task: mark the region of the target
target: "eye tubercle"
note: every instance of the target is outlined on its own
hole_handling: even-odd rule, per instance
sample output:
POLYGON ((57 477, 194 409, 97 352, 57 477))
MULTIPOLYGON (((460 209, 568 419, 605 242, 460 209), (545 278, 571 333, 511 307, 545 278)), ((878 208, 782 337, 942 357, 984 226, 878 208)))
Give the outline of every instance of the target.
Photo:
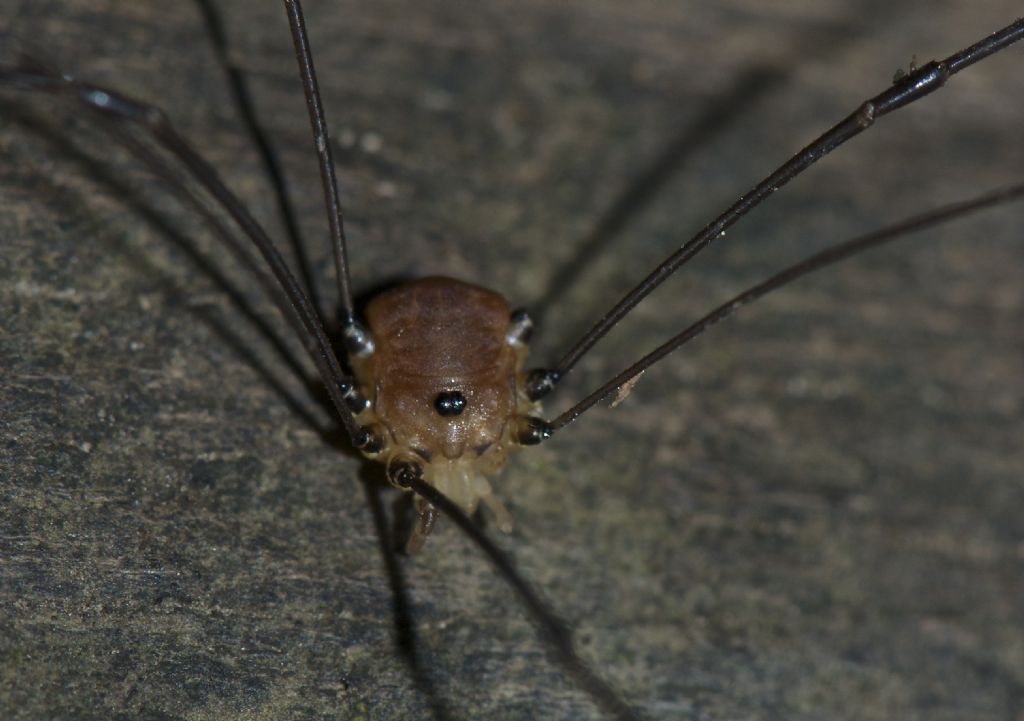
POLYGON ((434 400, 434 407, 438 414, 445 417, 457 416, 463 412, 466 406, 466 400, 462 393, 458 391, 445 391, 438 394, 434 400))

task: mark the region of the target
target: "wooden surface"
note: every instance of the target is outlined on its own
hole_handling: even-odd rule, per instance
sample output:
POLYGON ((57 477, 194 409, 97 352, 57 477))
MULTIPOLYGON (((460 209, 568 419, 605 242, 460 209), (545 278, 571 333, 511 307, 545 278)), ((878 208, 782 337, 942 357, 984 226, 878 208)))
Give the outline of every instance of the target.
MULTIPOLYGON (((470 543, 448 526, 390 573, 384 555, 393 516, 407 510, 351 452, 327 444, 297 409, 323 424, 327 415, 210 273, 222 274, 250 308, 286 335, 263 291, 151 177, 66 105, 7 92, 0 102, 0 706, 6 719, 591 719, 602 715, 550 660, 515 598, 470 543)), ((576 631, 581 654, 647 719, 1024 719, 1024 323, 1024 212, 1019 205, 962 222, 827 271, 747 310, 644 376, 622 406, 597 409, 544 446, 520 454, 495 483, 518 521, 514 535, 497 539, 576 631)), ((536 360, 550 359, 655 262, 806 141, 887 84, 897 67, 951 53, 1014 18, 1017 2, 745 2, 393 3, 308 2, 307 12, 340 165, 358 290, 399 276, 445 273, 501 290, 513 304, 537 308, 553 279, 573 265, 595 224, 659 160, 672 153, 679 170, 542 317, 536 360)), ((573 373, 551 410, 556 410, 708 307, 813 249, 951 200, 1020 179, 1023 50, 1017 48, 968 71, 919 105, 890 117, 781 192, 644 305, 573 373)), ((66 69, 160 104, 279 237, 273 204, 193 3, 8 2, 12 30, 66 69)), ((322 297, 331 287, 318 182, 282 9, 273 0, 223 2, 235 59, 250 80, 261 117, 284 161, 307 239, 314 245, 322 297)))

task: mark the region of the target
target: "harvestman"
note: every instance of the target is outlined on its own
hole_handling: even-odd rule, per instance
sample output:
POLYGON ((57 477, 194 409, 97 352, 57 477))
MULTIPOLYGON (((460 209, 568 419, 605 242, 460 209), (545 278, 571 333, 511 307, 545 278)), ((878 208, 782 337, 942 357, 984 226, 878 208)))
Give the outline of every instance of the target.
MULTIPOLYGON (((749 302, 801 276, 904 234, 1024 195, 1022 184, 935 211, 831 248, 789 268, 728 301, 620 373, 557 418, 545 421, 538 406, 596 342, 657 286, 765 198, 837 146, 871 126, 876 119, 941 87, 951 75, 1024 37, 1023 20, 942 61, 925 64, 868 101, 752 189, 657 268, 618 303, 551 368, 526 370, 524 365, 531 323, 524 311, 512 311, 500 294, 449 278, 428 278, 404 284, 372 299, 363 318, 357 317, 352 297, 344 230, 329 142, 299 0, 285 0, 313 128, 334 248, 341 309, 342 337, 350 373, 345 372, 308 297, 262 229, 212 169, 170 125, 160 111, 114 92, 59 74, 31 60, 0 69, 0 79, 17 87, 71 96, 94 111, 115 117, 143 130, 165 150, 176 157, 234 220, 259 250, 288 300, 287 312, 311 347, 311 354, 350 440, 366 457, 383 463, 392 484, 417 493, 417 522, 408 543, 410 551, 420 548, 433 526, 437 508, 451 517, 488 552, 565 650, 572 648, 566 631, 549 618, 498 551, 467 519, 481 502, 488 506, 502 531, 511 529, 511 517, 486 480, 499 470, 516 447, 540 443, 672 351, 749 302)), ((165 162, 129 134, 116 135, 157 169, 165 162)), ((631 714, 613 698, 605 697, 608 707, 623 718, 631 714)))

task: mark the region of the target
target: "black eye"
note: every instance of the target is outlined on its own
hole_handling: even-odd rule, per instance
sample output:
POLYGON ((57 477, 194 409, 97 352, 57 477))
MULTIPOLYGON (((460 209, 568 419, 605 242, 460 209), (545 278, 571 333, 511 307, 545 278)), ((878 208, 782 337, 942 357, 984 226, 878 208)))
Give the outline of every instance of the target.
POLYGON ((434 407, 438 414, 442 416, 455 416, 461 414, 465 408, 466 404, 465 398, 460 391, 446 391, 438 394, 434 401, 434 407))

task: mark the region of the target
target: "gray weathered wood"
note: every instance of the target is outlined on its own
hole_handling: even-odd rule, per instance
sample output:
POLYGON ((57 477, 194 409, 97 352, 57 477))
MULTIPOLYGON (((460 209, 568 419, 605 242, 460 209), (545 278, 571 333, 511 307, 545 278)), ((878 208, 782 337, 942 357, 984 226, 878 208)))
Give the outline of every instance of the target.
MULTIPOLYGON (((322 421, 326 417, 239 310, 181 248, 197 246, 265 318, 276 315, 261 290, 149 176, 67 108, 38 97, 6 93, 0 99, 0 499, 0 708, 5 719, 243 719, 594 718, 600 713, 551 663, 516 601, 468 541, 444 527, 417 558, 400 559, 413 630, 395 630, 396 594, 383 561, 360 460, 325 443, 283 399, 272 378, 322 421), (399 647, 413 633, 418 673, 399 647)), ((518 456, 496 484, 518 520, 514 535, 498 540, 577 631, 581 653, 649 719, 1020 719, 1024 709, 1024 354, 1024 210, 1004 209, 855 260, 752 307, 644 376, 623 406, 596 410, 547 445, 518 456)), ((563 349, 575 332, 716 211, 910 62, 948 54, 1014 18, 1017 3, 848 2, 778 3, 542 2, 310 2, 307 10, 344 186, 357 288, 405 274, 446 273, 498 288, 516 305, 533 305, 603 212, 676 138, 705 123, 676 178, 584 274, 539 330, 539 361, 563 349)), ((576 396, 715 302, 812 250, 913 212, 1018 179, 1023 164, 1020 48, 965 72, 940 93, 885 121, 785 190, 643 306, 576 371, 562 395, 576 396)), ((277 234, 272 203, 193 5, 75 1, 21 3, 10 27, 65 68, 160 104, 277 234)), ((285 162, 325 295, 331 287, 317 177, 283 12, 274 0, 223 2, 236 59, 251 80, 260 113, 285 162)))

